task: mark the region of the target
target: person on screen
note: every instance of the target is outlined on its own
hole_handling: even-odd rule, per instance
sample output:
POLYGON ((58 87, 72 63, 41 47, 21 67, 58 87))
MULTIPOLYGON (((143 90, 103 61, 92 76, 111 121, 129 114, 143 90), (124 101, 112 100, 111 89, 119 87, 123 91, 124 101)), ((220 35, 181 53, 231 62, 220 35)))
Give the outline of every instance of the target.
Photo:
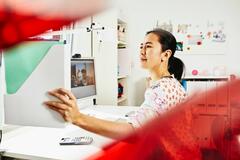
POLYGON ((93 85, 94 84, 93 77, 88 76, 87 73, 86 69, 82 69, 81 72, 82 74, 81 81, 84 86, 91 85, 93 85))
POLYGON ((184 89, 179 82, 181 79, 184 69, 184 65, 182 61, 174 56, 176 48, 176 39, 170 32, 160 29, 154 29, 154 30, 147 32, 143 42, 140 46, 140 55, 141 67, 149 71, 151 78, 151 83, 145 92, 145 100, 137 112, 133 116, 129 117, 128 122, 116 122, 100 119, 82 114, 78 109, 76 98, 74 96, 70 91, 61 88, 49 92, 49 94, 59 99, 61 101, 49 101, 45 103, 48 107, 60 113, 65 120, 86 130, 105 136, 113 138, 119 138, 133 131, 155 117, 159 116, 169 110, 177 104, 185 100, 186 94, 184 89))
POLYGON ((78 85, 78 83, 75 75, 72 75, 71 78, 71 87, 77 87, 78 85))
POLYGON ((81 69, 77 69, 76 78, 76 82, 77 86, 83 86, 84 85, 82 81, 82 74, 80 70, 81 69))

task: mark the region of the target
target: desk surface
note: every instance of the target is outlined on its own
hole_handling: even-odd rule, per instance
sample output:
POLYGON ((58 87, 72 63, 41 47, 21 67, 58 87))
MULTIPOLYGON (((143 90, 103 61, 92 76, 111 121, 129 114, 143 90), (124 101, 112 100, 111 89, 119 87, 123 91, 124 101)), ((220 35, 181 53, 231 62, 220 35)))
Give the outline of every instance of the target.
MULTIPOLYGON (((76 126, 70 124, 65 128, 52 128, 30 127, 14 127, 14 129, 7 129, 10 131, 3 133, 3 137, 1 147, 7 151, 2 155, 6 156, 24 159, 45 160, 54 160, 58 159, 75 160, 83 159, 93 154, 101 151, 102 146, 112 142, 113 140, 108 138, 91 133, 80 128, 76 126), (91 145, 84 145, 60 146, 59 142, 62 137, 74 137, 77 136, 92 136, 94 140, 91 145)), ((105 106, 93 106, 82 109, 82 112, 88 114, 92 115, 96 115, 96 117, 113 120, 119 118, 124 118, 124 115, 130 111, 138 109, 135 107, 127 107, 105 106)))

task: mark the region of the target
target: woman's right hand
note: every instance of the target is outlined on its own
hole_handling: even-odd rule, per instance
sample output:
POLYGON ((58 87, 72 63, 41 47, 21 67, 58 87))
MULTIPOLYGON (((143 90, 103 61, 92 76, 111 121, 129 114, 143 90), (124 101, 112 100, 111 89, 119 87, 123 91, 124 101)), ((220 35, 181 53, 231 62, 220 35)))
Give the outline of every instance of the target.
POLYGON ((59 101, 50 101, 44 102, 49 108, 61 114, 65 121, 70 122, 74 124, 76 124, 78 120, 78 119, 81 115, 81 114, 78 109, 77 102, 75 96, 69 91, 65 89, 61 88, 51 91, 47 92, 52 96, 56 97, 59 101))

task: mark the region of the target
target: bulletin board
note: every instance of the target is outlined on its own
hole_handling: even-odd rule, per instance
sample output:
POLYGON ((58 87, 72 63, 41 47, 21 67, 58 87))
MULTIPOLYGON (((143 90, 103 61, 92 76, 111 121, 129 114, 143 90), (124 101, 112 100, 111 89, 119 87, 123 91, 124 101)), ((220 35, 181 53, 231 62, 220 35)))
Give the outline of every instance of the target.
POLYGON ((170 20, 166 22, 157 21, 157 23, 156 27, 164 29, 172 33, 176 37, 177 41, 177 54, 225 54, 226 50, 226 44, 227 38, 226 29, 226 25, 224 21, 212 21, 208 20, 196 23, 197 22, 187 22, 181 23, 183 22, 172 21, 170 20))

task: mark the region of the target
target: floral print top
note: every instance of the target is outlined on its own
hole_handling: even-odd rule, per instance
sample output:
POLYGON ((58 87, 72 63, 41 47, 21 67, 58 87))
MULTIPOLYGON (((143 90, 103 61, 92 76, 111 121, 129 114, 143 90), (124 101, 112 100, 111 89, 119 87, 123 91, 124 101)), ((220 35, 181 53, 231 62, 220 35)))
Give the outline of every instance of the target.
POLYGON ((170 76, 171 77, 164 77, 159 80, 154 82, 145 92, 145 99, 143 103, 140 107, 139 110, 129 117, 128 122, 129 123, 130 123, 136 128, 140 127, 150 120, 157 116, 158 116, 167 111, 173 107, 177 104, 181 102, 186 98, 186 94, 185 90, 181 85, 178 80, 170 76))

